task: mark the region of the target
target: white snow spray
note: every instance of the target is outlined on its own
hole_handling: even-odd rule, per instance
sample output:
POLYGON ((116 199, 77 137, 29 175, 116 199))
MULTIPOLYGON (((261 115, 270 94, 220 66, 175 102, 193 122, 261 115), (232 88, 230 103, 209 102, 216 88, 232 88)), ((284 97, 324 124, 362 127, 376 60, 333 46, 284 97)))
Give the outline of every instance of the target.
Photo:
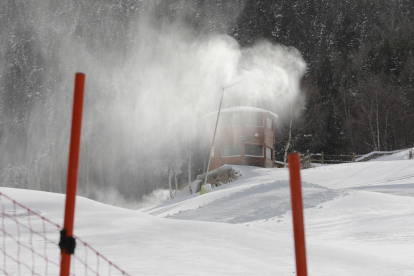
POLYGON ((86 88, 82 136, 79 187, 80 195, 123 206, 125 201, 134 202, 154 190, 165 187, 165 180, 169 165, 182 159, 190 139, 200 129, 201 119, 204 115, 217 109, 221 90, 231 84, 237 83, 225 92, 224 107, 243 105, 265 108, 278 113, 298 99, 300 80, 305 71, 306 64, 296 49, 261 41, 248 48, 241 48, 237 41, 217 26, 228 25, 235 20, 243 5, 238 9, 226 4, 213 11, 209 10, 199 25, 210 23, 209 28, 196 28, 187 18, 200 14, 194 1, 182 1, 168 7, 167 1, 153 1, 124 4, 77 2, 67 0, 57 3, 45 1, 34 4, 16 0, 14 6, 4 6, 0 37, 1 64, 0 69, 0 153, 0 185, 4 186, 64 192, 66 177, 74 72, 80 71, 86 73, 86 88), (225 17, 226 21, 212 28, 211 23, 225 17), (224 17, 214 16, 226 12, 224 17))

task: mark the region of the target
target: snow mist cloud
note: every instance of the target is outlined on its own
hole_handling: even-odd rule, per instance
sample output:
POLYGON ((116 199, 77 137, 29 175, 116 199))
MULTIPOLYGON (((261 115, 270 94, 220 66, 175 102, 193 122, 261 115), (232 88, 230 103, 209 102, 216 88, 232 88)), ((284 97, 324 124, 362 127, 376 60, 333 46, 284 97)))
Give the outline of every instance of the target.
MULTIPOLYGON (((74 72, 80 71, 86 73, 86 92, 82 139, 79 189, 81 194, 104 201, 106 192, 112 202, 126 198, 133 200, 156 189, 165 187, 165 176, 169 165, 184 156, 189 140, 196 132, 204 115, 217 109, 222 89, 231 85, 225 92, 223 107, 245 105, 266 108, 278 114, 299 97, 299 82, 307 66, 296 49, 261 41, 248 48, 241 48, 237 41, 218 28, 208 31, 197 29, 185 19, 195 2, 185 1, 172 7, 180 11, 171 17, 171 6, 165 9, 165 1, 153 1, 136 5, 89 4, 88 0, 78 5, 68 1, 53 4, 46 1, 32 6, 18 1, 15 8, 21 10, 19 14, 10 7, 7 13, 0 42, 2 63, 0 93, 1 117, 0 148, 1 154, 0 185, 63 192, 66 176, 74 72)), ((236 19, 238 10, 226 17, 236 19)))

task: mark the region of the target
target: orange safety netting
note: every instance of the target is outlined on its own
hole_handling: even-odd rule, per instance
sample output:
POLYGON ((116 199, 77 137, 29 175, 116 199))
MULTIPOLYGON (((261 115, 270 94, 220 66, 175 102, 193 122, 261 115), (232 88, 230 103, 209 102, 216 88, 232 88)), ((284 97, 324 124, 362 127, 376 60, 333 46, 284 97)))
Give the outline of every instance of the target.
MULTIPOLYGON (((4 275, 59 275, 60 267, 60 258, 61 254, 59 246, 60 231, 62 227, 43 216, 39 212, 26 207, 0 192, 0 214, 1 218, 0 227, 0 272, 4 275)), ((70 275, 129 275, 88 244, 75 235, 76 243, 76 248, 75 252, 72 256, 70 275)))

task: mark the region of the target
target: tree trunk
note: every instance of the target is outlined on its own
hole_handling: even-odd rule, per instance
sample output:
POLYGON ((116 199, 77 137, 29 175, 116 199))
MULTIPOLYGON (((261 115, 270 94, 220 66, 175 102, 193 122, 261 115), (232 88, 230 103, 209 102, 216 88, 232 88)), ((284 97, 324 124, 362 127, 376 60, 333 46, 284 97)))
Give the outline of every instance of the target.
POLYGON ((177 173, 175 170, 174 177, 175 185, 175 189, 174 196, 175 196, 178 190, 177 177, 177 173))
POLYGON ((389 108, 387 108, 385 123, 385 131, 383 139, 383 141, 385 148, 384 150, 389 150, 388 143, 388 122, 389 108))
POLYGON ((189 190, 191 195, 193 193, 191 185, 191 171, 192 161, 191 157, 192 159, 191 153, 192 155, 191 148, 191 142, 189 143, 188 154, 188 176, 189 190))
POLYGON ((371 132, 373 145, 372 146, 374 151, 379 149, 378 148, 376 142, 376 138, 375 131, 374 127, 372 123, 372 115, 374 102, 373 104, 373 97, 371 100, 371 105, 370 112, 367 111, 363 103, 361 107, 362 109, 366 115, 368 120, 369 126, 371 132))
POLYGON ((376 118, 377 134, 377 143, 379 152, 381 149, 380 140, 380 136, 379 119, 379 109, 378 96, 378 92, 376 92, 376 118))
POLYGON ((206 171, 207 162, 208 158, 210 157, 207 157, 207 159, 204 159, 203 168, 203 173, 207 172, 206 171))
POLYGON ((170 164, 168 176, 168 180, 170 195, 171 198, 174 198, 174 194, 172 190, 172 176, 173 172, 171 166, 170 164))

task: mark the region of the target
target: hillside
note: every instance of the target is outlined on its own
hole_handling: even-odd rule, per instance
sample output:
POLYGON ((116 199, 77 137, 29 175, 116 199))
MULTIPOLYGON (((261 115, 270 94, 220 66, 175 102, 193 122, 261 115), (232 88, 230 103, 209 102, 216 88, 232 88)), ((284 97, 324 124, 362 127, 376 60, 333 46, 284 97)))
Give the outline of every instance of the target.
MULTIPOLYGON (((220 187, 205 195, 184 195, 154 207, 136 211, 114 207, 78 197, 75 224, 75 233, 132 275, 290 275, 295 274, 287 170, 234 166, 242 175, 237 181, 220 187)), ((411 257, 414 253, 411 243, 414 239, 414 175, 412 171, 414 164, 412 160, 396 160, 325 166, 303 171, 303 183, 309 275, 412 275, 414 271, 411 257)), ((43 192, 8 188, 0 188, 1 192, 34 209, 56 222, 61 223, 64 195, 43 192)), ((8 250, 14 250, 11 242, 8 250)), ((5 205, 6 211, 12 207, 5 205)))

